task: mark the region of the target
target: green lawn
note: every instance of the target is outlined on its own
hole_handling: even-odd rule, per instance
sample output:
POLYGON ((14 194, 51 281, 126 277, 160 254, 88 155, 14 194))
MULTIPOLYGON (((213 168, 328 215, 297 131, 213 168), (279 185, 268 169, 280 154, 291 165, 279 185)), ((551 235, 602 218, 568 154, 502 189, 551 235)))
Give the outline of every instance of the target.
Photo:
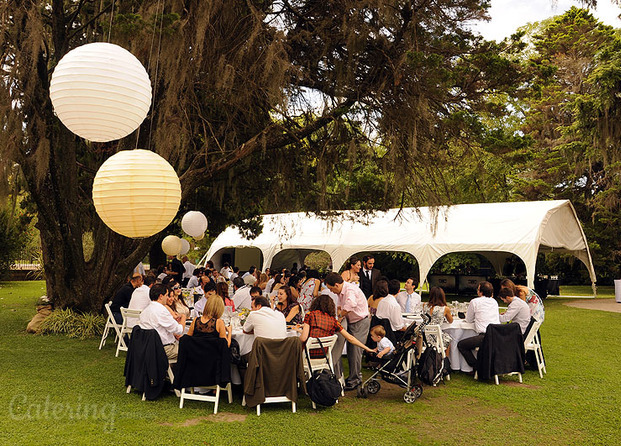
POLYGON ((292 414, 287 405, 266 405, 260 418, 253 410, 241 407, 239 393, 231 406, 223 400, 218 416, 211 415, 213 404, 189 401, 184 409, 178 409, 178 399, 171 393, 154 402, 142 402, 139 394, 125 394, 123 373, 124 353, 117 359, 111 342, 99 352, 97 338, 85 341, 56 336, 34 336, 25 333, 25 326, 33 314, 36 298, 44 293, 42 281, 0 283, 0 386, 0 403, 4 416, 0 418, 0 444, 341 444, 472 444, 617 444, 621 414, 621 387, 617 382, 621 365, 621 314, 568 308, 560 298, 546 301, 546 320, 541 329, 548 371, 542 381, 535 372, 527 371, 522 386, 513 379, 504 379, 500 386, 476 382, 470 376, 454 374, 450 382, 437 388, 425 388, 423 396, 413 404, 404 404, 402 389, 383 383, 380 393, 362 401, 349 394, 334 408, 313 410, 307 397, 300 400, 298 414, 292 414))

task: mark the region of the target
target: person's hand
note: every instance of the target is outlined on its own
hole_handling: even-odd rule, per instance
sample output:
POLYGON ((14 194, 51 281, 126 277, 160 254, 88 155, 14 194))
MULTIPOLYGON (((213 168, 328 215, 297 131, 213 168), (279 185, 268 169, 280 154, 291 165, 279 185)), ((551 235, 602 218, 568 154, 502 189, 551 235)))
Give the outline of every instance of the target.
POLYGON ((183 335, 179 335, 175 334, 174 336, 178 341, 182 336, 183 335))
POLYGON ((383 354, 382 352, 381 352, 377 354, 377 358, 382 358, 383 354))
POLYGON ((225 327, 227 333, 232 333, 232 327, 233 326, 229 325, 225 327))
POLYGON ((375 350, 370 348, 367 346, 365 346, 365 351, 369 353, 374 353, 375 351, 375 350))

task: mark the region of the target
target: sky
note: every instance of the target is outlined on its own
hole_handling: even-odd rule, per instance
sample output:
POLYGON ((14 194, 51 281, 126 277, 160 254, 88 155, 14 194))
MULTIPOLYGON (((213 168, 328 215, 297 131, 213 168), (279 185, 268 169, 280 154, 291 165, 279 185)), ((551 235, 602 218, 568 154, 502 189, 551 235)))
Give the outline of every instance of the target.
MULTIPOLYGON (((491 18, 491 22, 481 22, 473 26, 487 39, 499 41, 511 35, 520 27, 530 22, 535 22, 553 16, 562 14, 572 6, 581 7, 580 1, 564 0, 492 0, 489 12, 491 18)), ((621 28, 621 20, 617 17, 621 12, 621 7, 612 4, 610 0, 599 0, 597 10, 593 11, 594 15, 603 22, 616 28, 621 28)))

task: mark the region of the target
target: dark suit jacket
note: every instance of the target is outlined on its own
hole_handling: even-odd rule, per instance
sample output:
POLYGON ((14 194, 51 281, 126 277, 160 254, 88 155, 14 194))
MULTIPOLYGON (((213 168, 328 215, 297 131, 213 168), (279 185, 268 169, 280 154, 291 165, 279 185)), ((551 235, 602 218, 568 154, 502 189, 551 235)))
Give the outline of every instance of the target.
POLYGON ((359 272, 360 282, 360 287, 363 292, 368 299, 373 293, 373 289, 378 280, 381 275, 381 270, 374 268, 371 271, 371 281, 367 278, 363 267, 359 272))
POLYGON ((137 325, 133 329, 126 358, 124 374, 126 378, 125 383, 126 386, 130 385, 137 390, 144 392, 147 400, 153 400, 157 398, 164 388, 164 381, 166 376, 169 363, 159 335, 155 329, 146 330, 137 325))

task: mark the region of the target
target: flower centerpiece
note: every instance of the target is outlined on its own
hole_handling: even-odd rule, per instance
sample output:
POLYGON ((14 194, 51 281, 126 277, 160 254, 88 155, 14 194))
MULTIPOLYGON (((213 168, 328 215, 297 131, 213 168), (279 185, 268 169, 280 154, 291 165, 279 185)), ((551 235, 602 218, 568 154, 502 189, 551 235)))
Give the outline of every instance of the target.
POLYGON ((240 323, 242 326, 244 325, 247 318, 250 313, 250 310, 246 308, 245 308, 241 310, 240 310, 238 314, 239 319, 240 323))

